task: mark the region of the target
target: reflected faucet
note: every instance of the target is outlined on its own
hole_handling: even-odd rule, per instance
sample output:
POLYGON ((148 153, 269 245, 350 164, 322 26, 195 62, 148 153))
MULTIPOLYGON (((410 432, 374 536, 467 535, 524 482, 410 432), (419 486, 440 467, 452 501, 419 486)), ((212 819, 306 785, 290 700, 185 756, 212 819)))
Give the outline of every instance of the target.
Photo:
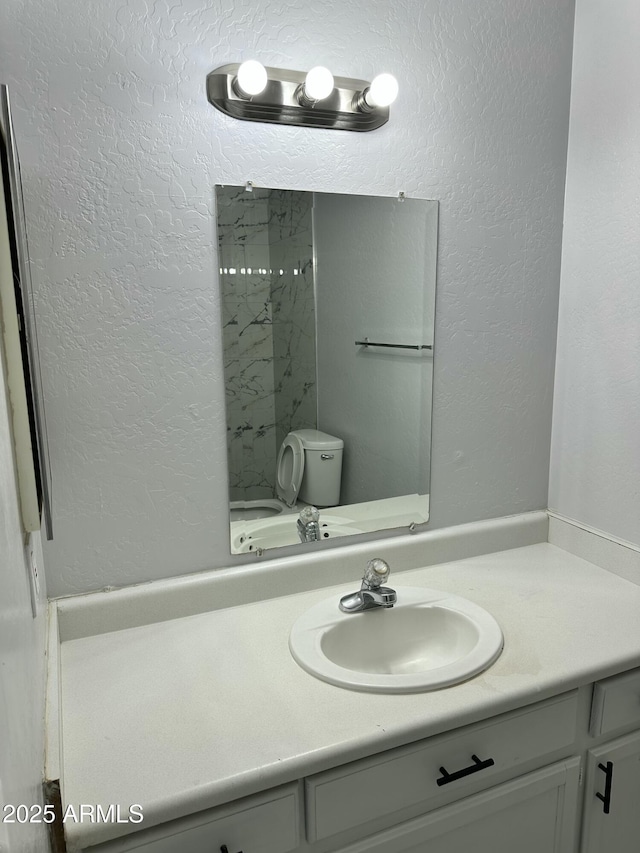
POLYGON ((313 506, 306 506, 301 511, 297 521, 297 527, 300 540, 302 543, 320 540, 319 519, 319 510, 313 506))
POLYGON ((340 610, 346 613, 355 613, 380 608, 391 608, 397 601, 396 590, 380 585, 388 579, 390 571, 389 565, 383 560, 379 558, 374 558, 368 562, 362 581, 361 587, 359 591, 345 595, 340 599, 339 606, 340 610))

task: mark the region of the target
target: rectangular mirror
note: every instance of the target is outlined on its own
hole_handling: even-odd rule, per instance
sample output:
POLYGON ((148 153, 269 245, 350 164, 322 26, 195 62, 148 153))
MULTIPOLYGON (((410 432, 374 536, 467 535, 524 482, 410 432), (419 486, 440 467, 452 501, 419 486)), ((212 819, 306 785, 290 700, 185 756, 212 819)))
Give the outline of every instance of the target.
POLYGON ((430 439, 438 205, 436 201, 332 194, 274 189, 216 186, 219 275, 222 307, 229 485, 231 553, 243 553, 427 522, 429 514, 430 439), (308 509, 298 525, 301 510, 311 504, 319 509, 319 519, 308 509))

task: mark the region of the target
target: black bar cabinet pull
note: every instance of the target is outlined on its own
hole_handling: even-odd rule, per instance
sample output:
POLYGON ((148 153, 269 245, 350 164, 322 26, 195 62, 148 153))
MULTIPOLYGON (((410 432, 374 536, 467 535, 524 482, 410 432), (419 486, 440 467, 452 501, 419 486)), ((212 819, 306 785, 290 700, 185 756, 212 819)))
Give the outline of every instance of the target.
POLYGON ((613 761, 607 761, 606 766, 599 762, 598 766, 605 774, 605 789, 604 794, 597 792, 595 796, 603 802, 603 814, 610 814, 611 793, 613 772, 613 761))
MULTIPOLYGON (((220 853, 229 853, 228 848, 226 844, 223 844, 220 849, 220 853)), ((238 851, 238 853, 242 853, 242 851, 238 851)))
POLYGON ((474 753, 471 757, 474 764, 453 773, 449 774, 444 767, 438 768, 443 775, 436 780, 438 786, 444 785, 492 766, 496 763, 490 758, 482 761, 474 753))

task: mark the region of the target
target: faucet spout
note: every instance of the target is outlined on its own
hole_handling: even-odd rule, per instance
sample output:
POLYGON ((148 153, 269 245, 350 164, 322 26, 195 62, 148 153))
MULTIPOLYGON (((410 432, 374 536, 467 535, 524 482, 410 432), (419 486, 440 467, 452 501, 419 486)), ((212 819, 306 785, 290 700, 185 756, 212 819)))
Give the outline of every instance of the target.
POLYGON ((341 598, 339 604, 340 610, 346 613, 362 612, 373 609, 393 607, 397 600, 396 590, 380 585, 389 578, 390 568, 384 560, 376 558, 368 562, 362 581, 360 590, 346 595, 341 598))
POLYGON ((341 599, 339 605, 340 610, 346 613, 350 613, 361 612, 373 609, 382 608, 389 608, 393 607, 397 600, 396 592, 392 589, 383 587, 376 591, 361 590, 344 596, 341 599))

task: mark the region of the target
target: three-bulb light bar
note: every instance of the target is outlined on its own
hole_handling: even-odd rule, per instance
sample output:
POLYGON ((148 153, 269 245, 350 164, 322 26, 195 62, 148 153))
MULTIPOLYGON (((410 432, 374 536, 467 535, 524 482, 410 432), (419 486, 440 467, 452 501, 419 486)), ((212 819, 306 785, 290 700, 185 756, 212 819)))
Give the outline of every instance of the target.
POLYGON ((230 64, 219 67, 207 76, 207 93, 209 101, 218 109, 230 116, 242 120, 358 131, 372 131, 388 122, 389 108, 398 94, 398 83, 391 74, 383 73, 374 78, 371 83, 363 80, 333 76, 327 68, 317 65, 307 73, 264 66, 256 60, 249 60, 239 64, 230 64))

